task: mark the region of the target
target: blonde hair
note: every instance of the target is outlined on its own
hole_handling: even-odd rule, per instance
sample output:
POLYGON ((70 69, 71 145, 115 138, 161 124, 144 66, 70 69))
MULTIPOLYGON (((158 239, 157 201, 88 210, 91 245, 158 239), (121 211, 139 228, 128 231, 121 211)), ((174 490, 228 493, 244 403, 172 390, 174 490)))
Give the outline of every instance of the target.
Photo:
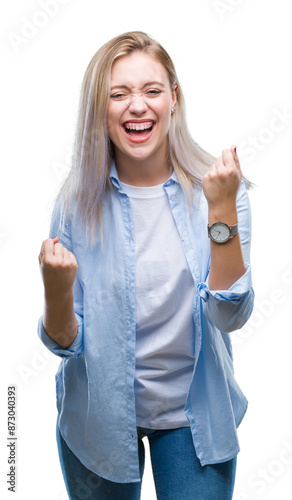
POLYGON ((177 85, 177 100, 175 112, 172 116, 168 136, 170 165, 175 171, 188 200, 195 184, 201 184, 204 174, 214 162, 216 158, 202 149, 190 136, 185 117, 185 106, 182 92, 173 63, 169 55, 160 44, 145 33, 138 31, 134 31, 117 36, 105 44, 95 53, 86 70, 82 83, 70 173, 59 194, 63 204, 63 213, 72 214, 74 206, 78 215, 85 224, 87 237, 92 240, 98 224, 101 228, 102 216, 102 201, 106 191, 112 185, 109 178, 110 166, 114 153, 107 129, 107 109, 110 92, 111 74, 113 63, 118 59, 130 54, 135 51, 141 51, 150 55, 164 66, 172 89, 177 85))

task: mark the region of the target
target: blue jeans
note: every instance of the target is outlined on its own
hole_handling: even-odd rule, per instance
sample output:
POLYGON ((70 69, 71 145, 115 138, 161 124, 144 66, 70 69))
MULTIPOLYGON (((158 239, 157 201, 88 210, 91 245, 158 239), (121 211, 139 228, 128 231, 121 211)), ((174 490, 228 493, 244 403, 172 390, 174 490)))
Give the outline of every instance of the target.
MULTIPOLYGON (((146 435, 149 442, 154 481, 158 500, 231 500, 234 486, 236 466, 236 458, 220 464, 201 466, 195 452, 190 428, 186 427, 168 430, 153 430, 138 427, 139 460, 141 476, 143 475, 145 454, 142 440, 146 435)), ((60 461, 67 490, 70 500, 140 500, 141 482, 135 483, 117 483, 104 479, 87 469, 71 451, 62 437, 57 427, 57 439, 60 461)))

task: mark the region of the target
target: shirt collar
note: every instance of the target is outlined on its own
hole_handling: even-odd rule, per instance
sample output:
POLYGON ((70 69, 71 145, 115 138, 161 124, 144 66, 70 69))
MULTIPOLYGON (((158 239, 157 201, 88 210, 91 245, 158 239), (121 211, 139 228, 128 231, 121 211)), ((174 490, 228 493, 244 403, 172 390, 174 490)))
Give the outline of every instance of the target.
MULTIPOLYGON (((113 184, 113 185, 119 189, 121 188, 120 182, 115 163, 114 159, 112 159, 110 170, 110 178, 113 184)), ((174 183, 180 184, 179 183, 179 182, 176 174, 174 170, 171 175, 167 181, 166 180, 163 186, 168 186, 174 183)))
POLYGON ((117 187, 119 190, 120 188, 120 182, 116 168, 114 159, 113 158, 111 162, 110 173, 110 178, 115 187, 117 187))

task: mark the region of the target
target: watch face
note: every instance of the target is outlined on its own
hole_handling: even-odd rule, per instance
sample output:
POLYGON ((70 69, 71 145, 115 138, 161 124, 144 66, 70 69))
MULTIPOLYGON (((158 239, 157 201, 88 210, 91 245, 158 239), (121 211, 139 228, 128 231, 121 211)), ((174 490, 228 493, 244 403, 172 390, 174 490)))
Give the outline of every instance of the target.
POLYGON ((222 243, 228 240, 230 236, 230 231, 229 227, 225 224, 220 222, 213 224, 210 229, 210 236, 214 241, 218 242, 222 242, 222 243))

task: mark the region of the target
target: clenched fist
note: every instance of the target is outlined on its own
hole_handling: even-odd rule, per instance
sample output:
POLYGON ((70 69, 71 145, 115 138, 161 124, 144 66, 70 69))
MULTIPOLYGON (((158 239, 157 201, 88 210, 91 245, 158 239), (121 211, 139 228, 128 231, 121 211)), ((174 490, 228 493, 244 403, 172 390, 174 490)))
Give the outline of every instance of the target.
POLYGON ((60 238, 56 237, 54 238, 45 240, 42 244, 39 256, 39 261, 41 273, 45 289, 45 295, 47 300, 64 298, 67 294, 72 292, 74 282, 77 272, 78 266, 75 256, 58 242, 60 238))
POLYGON ((235 147, 234 146, 229 150, 223 150, 222 154, 210 168, 203 178, 203 189, 208 203, 209 209, 220 208, 225 212, 228 208, 235 207, 236 201, 236 195, 242 179, 242 173, 235 147))

